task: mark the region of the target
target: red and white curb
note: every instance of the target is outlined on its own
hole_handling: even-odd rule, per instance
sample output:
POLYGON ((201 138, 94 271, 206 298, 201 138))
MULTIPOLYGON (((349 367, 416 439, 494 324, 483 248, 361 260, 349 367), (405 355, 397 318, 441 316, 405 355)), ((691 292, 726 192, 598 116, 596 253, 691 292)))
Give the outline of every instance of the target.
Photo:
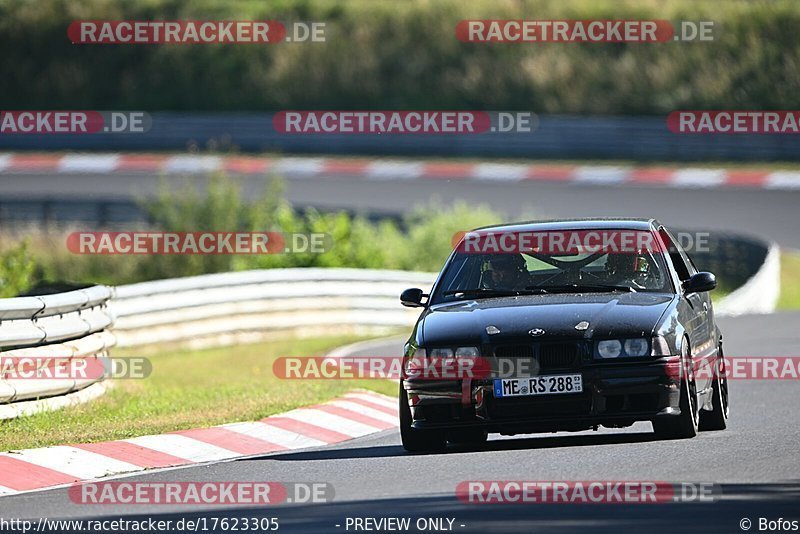
POLYGON ((104 174, 141 172, 146 173, 191 174, 219 171, 253 175, 272 173, 298 178, 348 176, 373 181, 398 180, 458 180, 488 182, 516 182, 545 181, 578 184, 609 185, 645 185, 678 188, 700 188, 739 187, 784 190, 800 189, 800 171, 708 168, 639 167, 594 165, 499 163, 478 163, 376 159, 354 159, 311 157, 271 157, 147 154, 0 154, 0 173, 95 173, 104 174))
POLYGON ((117 441, 29 449, 0 453, 0 495, 8 495, 116 475, 154 469, 226 460, 239 457, 300 449, 333 444, 394 428, 398 425, 397 401, 389 397, 368 391, 355 391, 323 404, 294 410, 257 421, 235 423, 212 427, 179 431, 160 435, 143 436, 117 441))

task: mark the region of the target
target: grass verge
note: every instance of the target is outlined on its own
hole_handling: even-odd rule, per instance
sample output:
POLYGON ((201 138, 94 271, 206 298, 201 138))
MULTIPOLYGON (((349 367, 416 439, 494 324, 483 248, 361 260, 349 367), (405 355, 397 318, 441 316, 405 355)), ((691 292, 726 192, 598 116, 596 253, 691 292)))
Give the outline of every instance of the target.
MULTIPOLYGON (((300 356, 323 355, 333 348, 365 338, 351 336, 284 340, 214 349, 169 351, 150 356, 153 372, 146 380, 117 380, 114 388, 101 398, 81 406, 8 421, 0 421, 0 451, 60 444, 80 443, 123 439, 136 436, 257 419, 299 407, 326 401, 355 388, 364 388, 391 395, 396 394, 397 385, 387 380, 280 380, 272 374, 272 363, 279 356, 300 356)), ((114 356, 134 356, 135 351, 114 351, 114 356)))
POLYGON ((800 251, 782 249, 780 259, 780 282, 781 286, 779 299, 777 305, 777 309, 800 309, 800 251))

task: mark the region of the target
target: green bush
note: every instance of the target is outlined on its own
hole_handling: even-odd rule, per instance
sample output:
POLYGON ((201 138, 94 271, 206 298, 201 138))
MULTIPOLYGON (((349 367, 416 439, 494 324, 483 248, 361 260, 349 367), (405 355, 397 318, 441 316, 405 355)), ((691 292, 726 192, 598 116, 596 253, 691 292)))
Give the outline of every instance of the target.
POLYGON ((33 285, 36 265, 29 250, 29 245, 27 241, 23 241, 5 250, 0 250, 0 297, 4 298, 9 297, 13 297, 29 289, 33 285))
POLYGON ((120 109, 167 110, 390 109, 517 109, 566 114, 662 114, 680 108, 793 109, 800 107, 800 43, 795 34, 800 22, 800 3, 789 0, 757 1, 735 0, 495 0, 408 0, 403 2, 307 0, 258 1, 254 0, 181 2, 174 0, 149 0, 145 2, 110 2, 106 0, 0 0, 0 47, 3 51, 0 91, 7 109, 120 109), (70 45, 66 34, 70 21, 84 19, 212 19, 326 21, 327 42, 266 45, 70 45), (461 43, 454 35, 458 20, 475 18, 514 19, 619 19, 714 20, 715 42, 495 44, 461 43))
POLYGON ((374 222, 363 216, 346 212, 322 213, 311 208, 297 213, 284 197, 282 180, 274 179, 267 181, 263 191, 253 199, 244 197, 237 184, 221 173, 209 178, 206 194, 198 193, 196 181, 173 188, 163 187, 156 199, 140 201, 151 222, 150 230, 176 232, 222 231, 304 233, 328 234, 331 247, 324 253, 304 253, 252 255, 80 255, 67 251, 65 231, 54 231, 32 234, 30 248, 25 242, 4 253, 4 262, 16 282, 7 284, 15 289, 40 281, 91 282, 115 285, 157 279, 261 268, 318 267, 343 267, 435 271, 439 270, 452 249, 452 237, 458 232, 501 221, 500 215, 485 207, 468 205, 462 202, 447 207, 436 201, 418 208, 400 220, 384 219, 374 222))
POLYGON ((309 267, 343 267, 429 271, 438 271, 452 250, 452 238, 456 233, 501 221, 500 215, 486 207, 474 206, 459 202, 451 206, 444 206, 433 202, 415 210, 398 221, 388 219, 372 222, 361 216, 349 214, 345 212, 323 213, 310 209, 297 216, 289 209, 283 211, 281 229, 286 232, 326 233, 332 238, 332 248, 323 254, 308 253, 252 256, 239 257, 236 268, 309 267))
MULTIPOLYGON (((278 181, 270 182, 263 195, 253 202, 245 202, 237 185, 222 174, 211 175, 203 194, 198 193, 196 183, 188 182, 177 188, 171 188, 164 183, 157 199, 142 203, 154 226, 158 229, 173 232, 201 232, 205 231, 232 232, 272 231, 277 229, 276 215, 282 194, 282 184, 278 181)), ((184 254, 180 255, 152 255, 141 261, 142 276, 146 279, 157 279, 173 277, 178 273, 183 276, 229 271, 233 269, 235 256, 218 254, 184 254)))
MULTIPOLYGON (((461 201, 448 205, 434 199, 398 219, 370 220, 363 216, 342 211, 325 213, 312 209, 297 212, 283 196, 283 184, 278 178, 266 181, 263 191, 254 198, 245 198, 236 183, 219 173, 208 180, 206 194, 200 194, 192 183, 172 189, 164 187, 155 200, 142 200, 142 206, 151 218, 153 231, 185 232, 214 231, 309 233, 328 234, 332 246, 324 253, 259 254, 247 255, 81 255, 70 253, 65 245, 66 233, 62 231, 30 234, 25 241, 13 244, 0 243, 0 288, 3 296, 13 296, 41 281, 120 284, 221 272, 257 269, 304 267, 343 267, 438 272, 452 250, 454 236, 460 232, 502 222, 502 216, 490 208, 461 201)), ((696 257, 699 267, 718 272, 720 292, 728 293, 746 280, 746 266, 734 260, 747 252, 715 240, 715 256, 696 257)))

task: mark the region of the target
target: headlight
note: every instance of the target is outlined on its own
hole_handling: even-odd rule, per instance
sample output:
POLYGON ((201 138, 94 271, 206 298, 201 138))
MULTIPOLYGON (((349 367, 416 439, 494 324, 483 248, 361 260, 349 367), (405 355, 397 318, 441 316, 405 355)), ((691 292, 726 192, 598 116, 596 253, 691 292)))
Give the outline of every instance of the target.
POLYGON ((602 340, 597 342, 596 347, 596 358, 603 359, 633 357, 642 357, 650 355, 648 340, 644 338, 629 338, 631 339, 611 340, 602 340))
POLYGON ((480 353, 479 349, 476 347, 458 347, 455 352, 455 356, 458 358, 475 358, 479 357, 480 353))
POLYGON ((628 339, 624 341, 624 351, 627 357, 640 357, 648 355, 648 344, 646 339, 642 338, 634 338, 632 339, 628 339))
POLYGON ((444 359, 449 358, 453 358, 454 356, 453 350, 449 348, 433 348, 428 350, 428 354, 430 358, 444 359))
POLYGON ((622 344, 617 340, 605 340, 597 342, 597 353, 600 358, 616 358, 620 356, 622 349, 622 344))
POLYGON ((450 348, 430 348, 427 353, 430 358, 437 359, 460 358, 474 358, 479 356, 481 351, 476 347, 459 347, 454 350, 450 348))

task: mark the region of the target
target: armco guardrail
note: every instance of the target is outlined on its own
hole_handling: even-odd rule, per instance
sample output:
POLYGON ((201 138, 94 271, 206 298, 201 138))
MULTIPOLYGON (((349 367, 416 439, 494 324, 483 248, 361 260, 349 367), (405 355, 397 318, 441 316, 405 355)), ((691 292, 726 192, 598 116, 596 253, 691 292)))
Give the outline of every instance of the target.
MULTIPOLYGON (((57 294, 0 299, 0 345, 4 366, 0 368, 0 404, 39 399, 68 394, 88 387, 101 380, 103 376, 88 378, 20 378, 17 369, 8 367, 24 357, 39 361, 45 358, 72 359, 101 358, 107 356, 107 350, 115 344, 115 338, 107 329, 114 321, 108 310, 107 303, 113 295, 113 290, 106 286, 95 286, 89 288, 57 294)), ((0 420, 6 411, 0 410, 0 420)))
MULTIPOLYGON (((409 327, 420 311, 399 307, 398 294, 407 287, 431 288, 437 273, 352 269, 309 269, 275 269, 216 274, 119 286, 111 305, 116 319, 114 331, 119 346, 138 346, 155 343, 188 342, 192 346, 230 344, 282 334, 318 335, 328 333, 362 333, 409 327)), ((725 313, 768 312, 774 309, 778 283, 774 255, 767 256, 768 245, 764 243, 760 262, 752 264, 742 280, 758 280, 760 291, 754 293, 747 284, 716 304, 725 313)), ((728 264, 721 261, 718 268, 725 272, 728 264)), ((702 269, 708 258, 697 265, 702 269)))
POLYGON ((577 116, 540 115, 536 132, 468 135, 388 134, 351 133, 302 135, 280 133, 273 126, 274 113, 201 113, 153 112, 150 131, 134 135, 92 135, 6 134, 0 137, 0 150, 107 150, 120 151, 208 149, 259 152, 433 156, 541 158, 546 159, 605 159, 683 161, 729 160, 736 161, 797 161, 800 157, 800 136, 774 134, 717 134, 683 135, 669 132, 665 117, 577 116))
POLYGON ((190 341, 193 346, 227 343, 233 335, 243 340, 279 334, 294 333, 305 335, 331 333, 372 332, 411 325, 417 312, 399 307, 398 296, 403 289, 413 286, 431 287, 436 274, 377 270, 308 268, 304 269, 275 269, 216 274, 119 286, 111 306, 116 319, 114 331, 119 346, 139 346, 143 344, 190 341))
POLYGON ((779 248, 776 244, 772 244, 767 251, 762 263, 756 273, 751 276, 747 281, 722 300, 715 307, 715 312, 719 315, 731 315, 771 313, 775 310, 780 294, 780 253, 779 248))

